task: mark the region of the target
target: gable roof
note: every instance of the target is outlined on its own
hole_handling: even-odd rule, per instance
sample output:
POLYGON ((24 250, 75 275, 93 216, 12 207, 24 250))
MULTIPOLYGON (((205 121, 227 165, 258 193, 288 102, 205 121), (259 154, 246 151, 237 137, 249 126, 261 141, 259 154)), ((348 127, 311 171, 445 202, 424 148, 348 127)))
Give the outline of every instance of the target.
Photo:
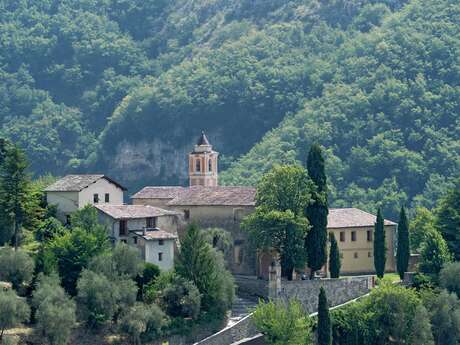
POLYGON ((187 189, 186 187, 174 186, 161 186, 155 187, 147 186, 138 192, 134 194, 131 198, 136 199, 172 199, 176 197, 185 190, 187 189))
MULTIPOLYGON (((355 208, 330 208, 328 216, 328 223, 327 228, 339 228, 362 227, 373 227, 376 221, 376 216, 362 210, 355 208)), ((397 224, 389 220, 384 220, 384 225, 395 225, 397 224)))
POLYGON ((115 205, 106 204, 102 205, 94 205, 98 210, 115 219, 136 219, 154 217, 173 215, 177 215, 180 213, 173 211, 165 210, 157 207, 145 205, 115 205))
POLYGON ((94 183, 101 179, 104 179, 120 188, 126 192, 127 189, 112 179, 105 175, 101 174, 80 174, 78 175, 67 175, 57 181, 43 190, 46 192, 79 192, 94 183))
POLYGON ((193 187, 186 188, 176 197, 167 204, 171 206, 255 206, 255 197, 256 189, 252 187, 241 187, 219 186, 212 187, 196 186, 191 186, 193 187))

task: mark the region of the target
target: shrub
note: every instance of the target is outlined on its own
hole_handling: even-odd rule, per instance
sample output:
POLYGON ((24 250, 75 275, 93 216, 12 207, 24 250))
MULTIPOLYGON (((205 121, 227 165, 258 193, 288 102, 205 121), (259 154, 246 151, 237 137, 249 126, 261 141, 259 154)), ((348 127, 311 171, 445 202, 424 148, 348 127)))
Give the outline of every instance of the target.
POLYGON ((298 301, 291 300, 286 306, 281 302, 267 302, 260 301, 253 314, 253 320, 258 330, 265 335, 266 342, 271 345, 302 345, 311 344, 311 322, 298 301))
POLYGON ((8 281, 12 283, 14 289, 17 290, 21 287, 22 284, 28 284, 32 280, 34 269, 34 262, 32 258, 25 252, 21 250, 16 251, 11 248, 7 247, 0 250, 0 280, 8 281))
POLYGON ((440 272, 440 285, 445 288, 450 292, 456 293, 460 299, 460 262, 450 263, 446 264, 444 268, 440 272))
POLYGON ((30 313, 30 309, 25 300, 17 296, 15 292, 11 290, 6 290, 0 289, 0 343, 2 343, 3 334, 6 329, 11 328, 17 326, 23 322, 29 320, 30 313))
POLYGON ((451 261, 451 256, 446 242, 438 231, 427 233, 424 244, 422 245, 421 256, 421 261, 419 267, 419 269, 421 272, 429 275, 436 280, 440 271, 444 266, 446 264, 451 261))
POLYGON ((166 319, 165 315, 159 307, 154 304, 148 305, 140 303, 136 303, 123 316, 120 321, 120 327, 123 332, 130 336, 131 340, 130 344, 135 344, 133 345, 141 344, 141 339, 145 339, 147 340, 152 339, 160 335, 162 327, 166 324, 166 319))

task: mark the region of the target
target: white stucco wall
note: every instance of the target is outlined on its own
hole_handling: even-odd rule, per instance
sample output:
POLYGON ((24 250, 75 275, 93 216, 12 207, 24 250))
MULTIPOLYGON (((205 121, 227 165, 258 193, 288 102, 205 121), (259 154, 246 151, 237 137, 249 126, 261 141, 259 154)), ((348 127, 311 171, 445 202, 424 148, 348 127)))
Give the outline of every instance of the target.
POLYGON ((101 179, 96 182, 90 185, 79 193, 79 208, 83 207, 88 204, 94 204, 93 199, 94 194, 99 194, 99 200, 98 204, 105 204, 105 194, 108 193, 111 198, 107 204, 118 205, 123 205, 123 190, 114 184, 109 182, 105 179, 101 179))
POLYGON ((74 212, 78 209, 78 192, 46 192, 47 201, 48 205, 57 205, 57 215, 58 219, 65 223, 66 219, 66 216, 74 212))
POLYGON ((160 267, 161 270, 171 270, 174 266, 174 240, 164 240, 163 245, 160 245, 158 240, 150 240, 145 242, 145 261, 152 263, 160 267), (162 261, 158 260, 160 252, 163 253, 162 257, 162 261))

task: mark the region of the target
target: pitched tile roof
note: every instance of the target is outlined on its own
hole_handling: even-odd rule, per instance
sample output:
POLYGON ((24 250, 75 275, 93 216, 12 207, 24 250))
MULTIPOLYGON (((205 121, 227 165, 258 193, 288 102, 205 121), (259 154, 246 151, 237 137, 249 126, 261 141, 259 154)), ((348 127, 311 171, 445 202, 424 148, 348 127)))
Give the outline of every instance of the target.
POLYGON ((176 197, 185 190, 187 189, 186 187, 174 186, 163 186, 153 187, 147 186, 138 192, 134 194, 131 198, 136 199, 172 199, 176 197))
POLYGON ((177 238, 177 236, 168 232, 158 229, 154 230, 149 230, 144 233, 143 231, 134 231, 133 233, 139 236, 144 238, 146 240, 159 240, 164 239, 168 240, 170 239, 172 240, 177 238))
POLYGON ((255 206, 255 195, 256 191, 255 188, 249 187, 241 187, 219 186, 213 187, 193 186, 188 188, 187 188, 171 201, 167 204, 173 206, 249 206, 255 206))
POLYGON ((180 213, 173 211, 165 210, 157 207, 145 205, 115 205, 106 204, 102 205, 94 205, 97 209, 115 219, 133 219, 155 217, 171 215, 177 215, 180 213))
POLYGON ((126 190, 126 188, 107 176, 102 174, 83 174, 79 175, 68 175, 56 181, 56 182, 44 189, 44 191, 48 192, 55 191, 60 191, 64 192, 69 191, 74 191, 78 192, 86 188, 90 185, 96 182, 101 179, 105 179, 111 183, 115 184, 115 185, 124 190, 126 190))
MULTIPOLYGON (((362 227, 370 227, 374 226, 376 220, 376 216, 374 215, 356 208, 329 208, 328 223, 327 228, 339 228, 362 227)), ((396 225, 396 223, 388 220, 384 220, 384 225, 396 225)))

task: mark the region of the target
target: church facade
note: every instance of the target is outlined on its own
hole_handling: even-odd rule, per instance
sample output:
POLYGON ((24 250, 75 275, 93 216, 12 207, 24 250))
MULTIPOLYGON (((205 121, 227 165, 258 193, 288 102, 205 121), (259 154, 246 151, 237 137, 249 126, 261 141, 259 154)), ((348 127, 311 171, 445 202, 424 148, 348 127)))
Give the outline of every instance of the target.
MULTIPOLYGON (((241 220, 247 215, 254 211, 256 190, 252 187, 232 186, 218 186, 218 152, 214 151, 206 135, 202 133, 197 143, 188 157, 189 163, 189 186, 148 186, 136 193, 131 197, 133 205, 147 205, 174 211, 182 215, 183 219, 182 226, 178 228, 179 238, 184 234, 187 224, 196 223, 202 228, 221 228, 231 233, 232 247, 226 256, 229 267, 234 274, 251 275, 257 275, 264 278, 268 277, 268 269, 273 257, 268 253, 258 253, 255 249, 251 248, 246 234, 240 227, 241 220)), ((343 208, 341 209, 331 209, 328 218, 328 231, 335 234, 342 257, 342 273, 347 274, 373 273, 373 228, 376 216, 355 208, 343 208)), ((386 271, 395 271, 395 257, 394 242, 397 224, 385 219, 387 254, 386 271)))

